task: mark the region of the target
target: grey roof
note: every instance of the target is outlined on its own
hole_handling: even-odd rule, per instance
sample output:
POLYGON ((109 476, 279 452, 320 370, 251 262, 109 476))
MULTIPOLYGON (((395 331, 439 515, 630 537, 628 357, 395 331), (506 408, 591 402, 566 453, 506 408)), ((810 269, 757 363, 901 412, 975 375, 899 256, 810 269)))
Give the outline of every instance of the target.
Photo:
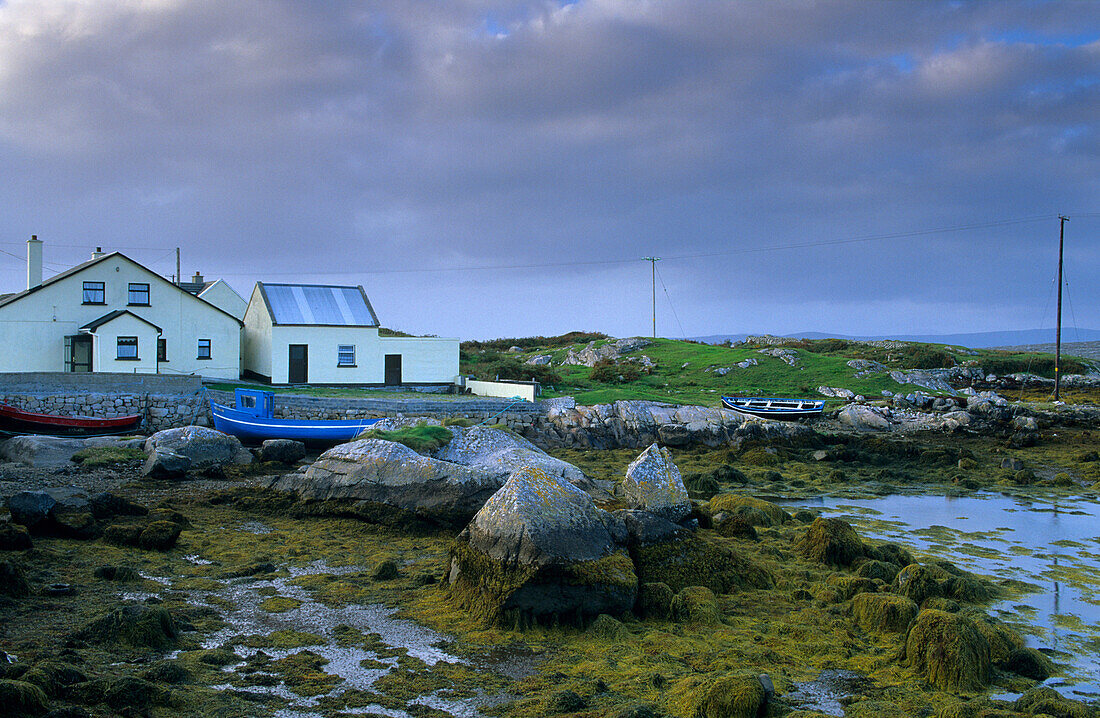
POLYGON ((379 322, 362 286, 305 285, 301 284, 274 284, 257 282, 259 288, 274 325, 305 325, 378 327, 379 322))
POLYGON ((88 323, 79 329, 93 332, 101 326, 123 315, 130 315, 156 329, 158 333, 162 333, 162 329, 148 320, 128 310, 114 310, 88 323))

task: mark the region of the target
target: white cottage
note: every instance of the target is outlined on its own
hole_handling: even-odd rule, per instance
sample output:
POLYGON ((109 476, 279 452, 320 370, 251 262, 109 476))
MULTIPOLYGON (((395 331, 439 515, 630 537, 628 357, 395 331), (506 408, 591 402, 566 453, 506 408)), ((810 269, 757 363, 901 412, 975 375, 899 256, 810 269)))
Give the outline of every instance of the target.
POLYGON ((242 356, 245 375, 275 384, 345 384, 387 386, 418 384, 451 384, 458 373, 459 340, 455 338, 389 337, 379 335, 379 321, 362 286, 279 284, 257 282, 245 313, 242 337, 242 356))
POLYGON ((46 280, 42 279, 42 242, 35 237, 28 241, 27 290, 0 297, 0 372, 101 372, 195 374, 216 378, 233 379, 239 378, 241 321, 225 311, 193 295, 119 252, 95 252, 92 259, 46 280))

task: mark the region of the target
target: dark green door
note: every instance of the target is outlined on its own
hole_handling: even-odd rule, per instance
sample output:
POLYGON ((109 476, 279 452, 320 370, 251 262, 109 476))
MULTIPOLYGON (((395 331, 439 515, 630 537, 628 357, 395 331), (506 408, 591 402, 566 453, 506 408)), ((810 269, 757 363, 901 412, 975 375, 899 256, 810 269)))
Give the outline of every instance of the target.
POLYGON ((396 386, 402 384, 402 358, 400 354, 387 354, 385 357, 385 384, 388 386, 396 386))
POLYGON ((293 384, 303 384, 308 383, 308 345, 299 345, 289 345, 289 362, 288 383, 293 384))

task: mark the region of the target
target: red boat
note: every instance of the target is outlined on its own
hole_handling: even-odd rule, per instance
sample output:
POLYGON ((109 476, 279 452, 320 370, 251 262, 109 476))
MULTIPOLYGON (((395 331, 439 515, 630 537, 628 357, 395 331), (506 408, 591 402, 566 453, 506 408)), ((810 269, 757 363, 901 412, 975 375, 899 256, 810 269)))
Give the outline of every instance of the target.
POLYGON ((103 418, 53 415, 28 412, 0 403, 0 431, 8 433, 74 436, 82 436, 135 433, 142 423, 142 415, 138 414, 111 418, 103 418))

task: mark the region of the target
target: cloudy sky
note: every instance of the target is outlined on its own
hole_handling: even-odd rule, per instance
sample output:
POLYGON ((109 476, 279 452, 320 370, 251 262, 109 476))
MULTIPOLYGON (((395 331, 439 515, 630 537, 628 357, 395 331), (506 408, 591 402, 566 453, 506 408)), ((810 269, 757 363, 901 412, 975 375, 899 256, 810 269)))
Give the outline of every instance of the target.
POLYGON ((246 298, 256 280, 365 285, 384 324, 408 331, 474 338, 597 330, 624 336, 651 331, 651 266, 639 258, 658 255, 657 332, 674 337, 730 332, 941 333, 1052 327, 1059 212, 1072 215, 1067 230, 1068 323, 1100 329, 1100 2, 775 2, 584 0, 575 3, 474 0, 232 0, 0 0, 0 292, 23 289, 25 241, 32 233, 44 240, 47 275, 86 259, 94 246, 121 251, 166 276, 175 270, 174 247, 182 248, 183 272, 224 278, 246 298))

